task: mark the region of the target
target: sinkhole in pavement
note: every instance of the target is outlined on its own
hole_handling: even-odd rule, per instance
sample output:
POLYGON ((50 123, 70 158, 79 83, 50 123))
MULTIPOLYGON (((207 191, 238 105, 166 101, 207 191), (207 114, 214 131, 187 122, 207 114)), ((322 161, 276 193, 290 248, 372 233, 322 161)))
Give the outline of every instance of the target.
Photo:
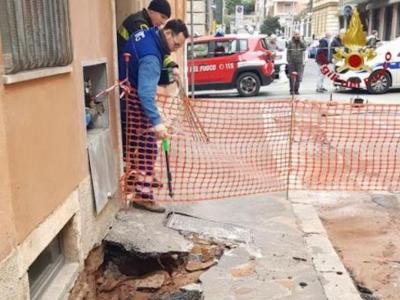
POLYGON ((119 299, 140 300, 194 300, 203 299, 200 276, 209 269, 216 265, 225 251, 244 245, 252 245, 253 237, 251 231, 247 228, 231 224, 217 222, 179 213, 169 213, 160 225, 173 233, 175 230, 193 245, 189 251, 153 252, 142 252, 138 249, 133 249, 131 244, 125 246, 123 242, 113 242, 106 239, 102 245, 92 250, 85 262, 85 269, 78 279, 69 299, 78 299, 115 300, 119 299))

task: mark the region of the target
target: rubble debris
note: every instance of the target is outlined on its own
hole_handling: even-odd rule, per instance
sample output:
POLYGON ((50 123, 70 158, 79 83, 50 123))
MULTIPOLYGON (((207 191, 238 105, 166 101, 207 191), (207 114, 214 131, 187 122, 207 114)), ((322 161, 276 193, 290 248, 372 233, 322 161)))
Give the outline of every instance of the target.
POLYGON ((170 277, 168 273, 164 271, 159 271, 144 277, 145 278, 135 280, 136 285, 138 290, 139 289, 146 290, 146 289, 155 290, 160 289, 166 281, 170 279, 170 277))
POLYGON ((226 248, 223 244, 201 238, 197 236, 192 236, 193 247, 186 253, 161 253, 156 257, 153 252, 149 255, 132 251, 127 251, 123 245, 107 242, 102 246, 92 251, 85 263, 85 270, 71 293, 70 300, 118 300, 122 299, 137 300, 198 300, 203 299, 201 287, 198 283, 201 275, 209 268, 216 264, 226 248))
MULTIPOLYGON (((134 217, 128 212, 122 212, 117 215, 115 223, 106 237, 101 248, 93 250, 93 257, 86 261, 85 275, 79 279, 78 287, 71 295, 70 300, 156 300, 199 300, 204 298, 200 283, 200 277, 208 269, 217 264, 226 250, 252 246, 253 240, 251 231, 244 227, 195 218, 190 216, 170 214, 165 228, 162 220, 159 216, 149 215, 143 212, 136 213, 134 217), (168 232, 172 232, 173 240, 170 246, 168 232), (134 218, 141 218, 139 222, 134 218)), ((250 263, 232 268, 231 273, 233 277, 242 277, 249 276, 255 273, 255 263, 252 259, 250 263)), ((251 257, 257 257, 256 249, 251 257)))
POLYGON ((93 249, 90 253, 85 261, 85 268, 87 272, 92 273, 98 270, 102 264, 104 260, 104 247, 101 245, 93 249))
POLYGON ((255 273, 255 266, 254 262, 250 262, 250 263, 243 264, 233 268, 231 268, 230 272, 233 277, 246 277, 251 275, 255 273))
POLYGON ((196 271, 209 269, 211 267, 217 264, 217 261, 211 260, 212 261, 205 262, 193 261, 189 261, 186 266, 186 270, 190 272, 196 271))
POLYGON ((195 291, 187 291, 181 290, 176 292, 175 292, 172 294, 164 296, 160 298, 155 299, 157 300, 200 300, 204 299, 204 298, 201 292, 195 291))

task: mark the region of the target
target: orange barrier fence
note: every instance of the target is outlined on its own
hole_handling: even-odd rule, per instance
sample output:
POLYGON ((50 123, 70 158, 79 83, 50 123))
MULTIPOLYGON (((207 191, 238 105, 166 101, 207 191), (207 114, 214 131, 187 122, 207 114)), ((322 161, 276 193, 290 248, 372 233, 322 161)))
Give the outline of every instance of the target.
POLYGON ((295 103, 295 118, 292 142, 292 158, 290 189, 361 191, 400 191, 400 105, 379 105, 371 104, 365 105, 337 104, 329 105, 329 103, 300 101, 295 103))
POLYGON ((166 162, 166 154, 140 111, 140 105, 136 96, 130 95, 126 100, 126 141, 125 174, 122 181, 124 194, 127 199, 153 197, 157 200, 168 201, 193 201, 214 199, 266 192, 307 189, 312 190, 332 190, 355 191, 383 190, 394 191, 400 188, 400 158, 399 154, 400 128, 400 105, 358 105, 303 101, 268 101, 204 99, 182 100, 176 97, 159 96, 158 103, 163 115, 171 130, 170 145, 168 153, 173 198, 169 196, 166 162))

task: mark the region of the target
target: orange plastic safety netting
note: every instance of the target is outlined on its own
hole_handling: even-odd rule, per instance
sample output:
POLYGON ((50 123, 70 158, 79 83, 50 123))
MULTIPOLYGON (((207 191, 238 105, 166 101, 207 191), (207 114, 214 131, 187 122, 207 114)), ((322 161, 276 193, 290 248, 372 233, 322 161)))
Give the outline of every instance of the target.
POLYGON ((400 105, 350 104, 299 101, 295 103, 295 109, 291 147, 292 158, 290 182, 289 189, 359 191, 400 191, 400 105))
POLYGON ((142 199, 150 196, 162 201, 197 201, 276 191, 307 189, 312 190, 344 190, 348 191, 367 190, 400 190, 400 156, 397 160, 400 137, 400 105, 359 105, 303 101, 271 101, 199 99, 192 100, 166 96, 158 96, 158 103, 165 120, 171 128, 170 146, 168 154, 171 183, 169 187, 166 164, 166 153, 156 139, 140 109, 140 103, 136 96, 131 95, 126 98, 126 141, 125 174, 122 181, 124 194, 127 199, 142 199))

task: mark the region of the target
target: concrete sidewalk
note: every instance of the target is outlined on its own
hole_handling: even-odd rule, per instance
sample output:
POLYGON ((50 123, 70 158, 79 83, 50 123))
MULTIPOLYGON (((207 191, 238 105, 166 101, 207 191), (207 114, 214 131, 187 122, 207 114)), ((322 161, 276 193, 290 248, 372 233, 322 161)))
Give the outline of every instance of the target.
MULTIPOLYGON (((185 205, 172 205, 167 207, 177 214, 181 213, 202 219, 214 221, 223 224, 232 224, 248 229, 251 234, 250 242, 239 244, 239 247, 227 250, 216 265, 200 276, 204 298, 212 300, 255 299, 290 299, 301 300, 344 299, 348 300, 361 299, 351 280, 327 238, 326 233, 314 209, 303 194, 299 193, 297 198, 292 196, 292 202, 286 201, 284 193, 270 193, 216 201, 208 201, 185 205)), ((132 209, 118 216, 106 240, 129 245, 137 251, 159 253, 165 251, 176 252, 185 251, 190 247, 185 239, 181 239, 174 230, 165 227, 165 216, 132 209), (150 250, 148 244, 153 245, 150 250)))

